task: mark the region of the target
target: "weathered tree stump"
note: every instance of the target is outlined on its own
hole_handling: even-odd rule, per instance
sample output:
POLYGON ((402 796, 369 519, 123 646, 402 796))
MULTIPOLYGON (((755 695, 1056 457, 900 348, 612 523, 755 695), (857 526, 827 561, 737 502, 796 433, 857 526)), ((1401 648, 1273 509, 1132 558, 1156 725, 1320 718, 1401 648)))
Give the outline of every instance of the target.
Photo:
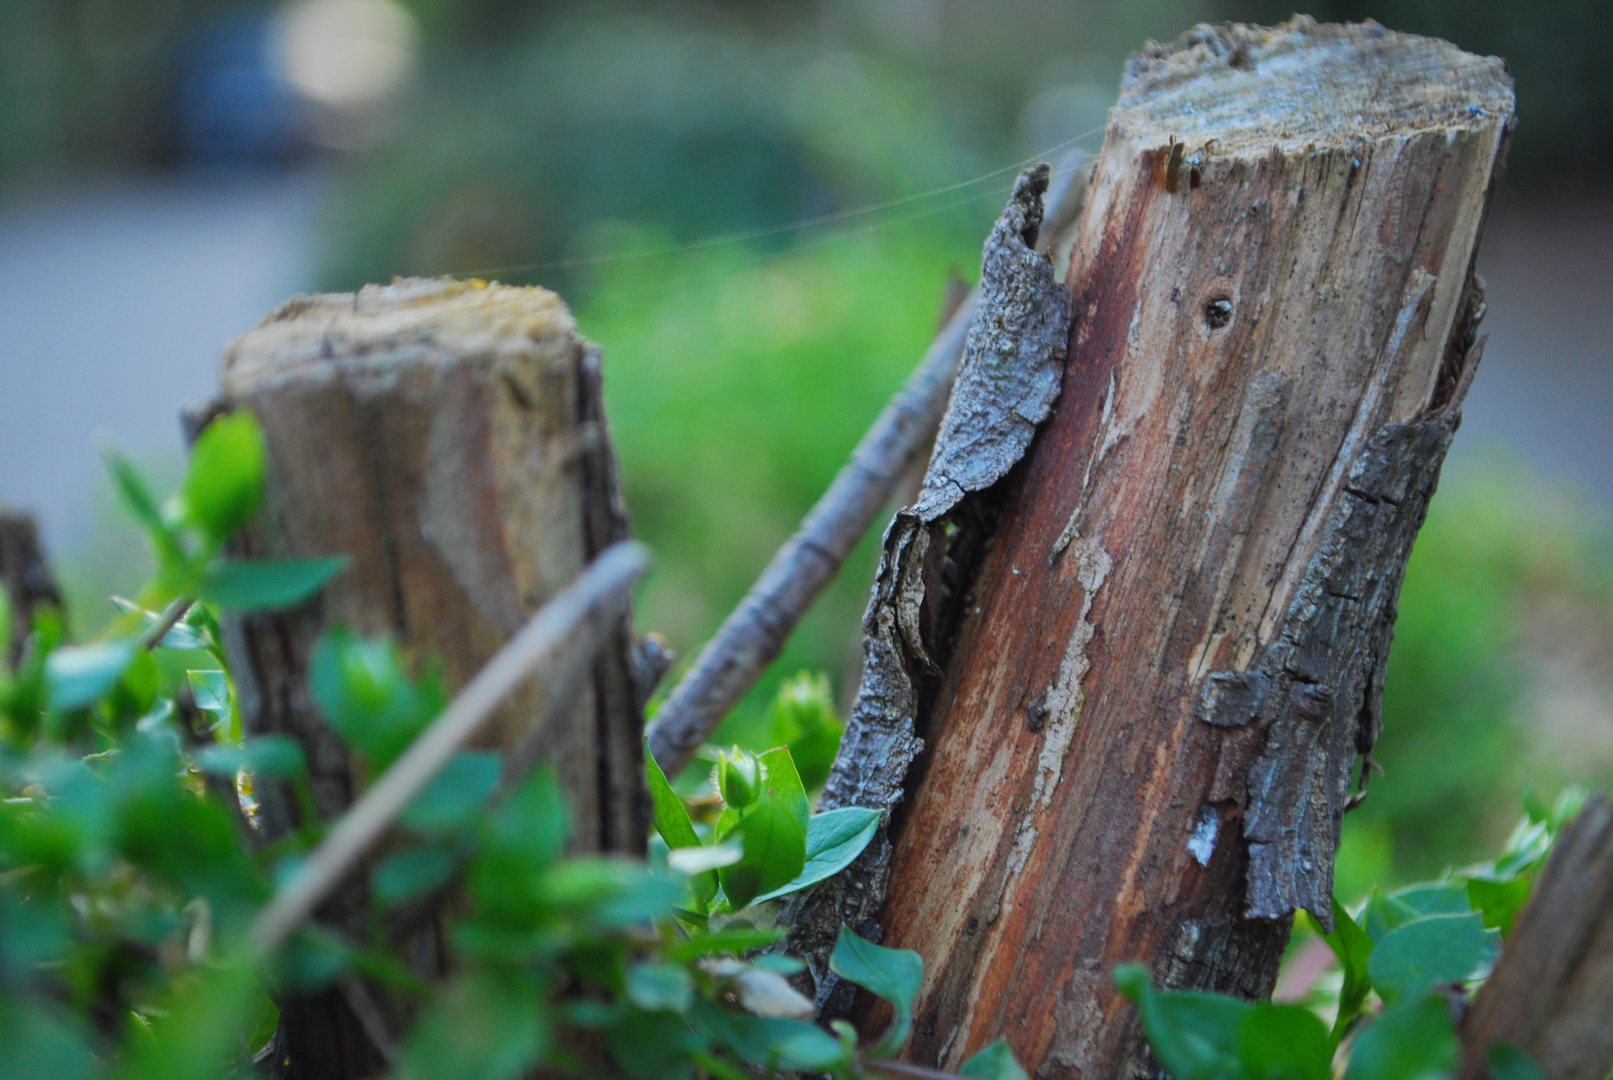
MULTIPOLYGON (((1000 462, 941 517, 927 518, 927 498, 984 457, 962 416, 982 400, 954 395, 920 503, 892 526, 868 618, 868 671, 824 804, 891 806, 889 826, 852 872, 796 905, 797 945, 814 951, 841 921, 923 955, 926 971, 911 1058, 951 1068, 1000 1035, 1036 1077, 1137 1077, 1153 1068, 1132 1014, 1110 982, 1115 964, 1141 960, 1164 985, 1268 995, 1294 911, 1304 907, 1329 924, 1334 850, 1358 760, 1372 748, 1400 580, 1479 356, 1473 330, 1483 308, 1474 256, 1514 116, 1512 88, 1501 61, 1369 25, 1321 26, 1301 17, 1281 27, 1207 26, 1132 56, 1095 170, 1068 276, 1074 311, 1056 407, 1012 472, 1000 462)), ((996 406, 1032 422, 1041 384, 996 406)), ((999 314, 984 339, 1016 325, 999 314)), ((821 995, 832 980, 815 965, 821 995)))
POLYGON ((1464 1025, 1463 1080, 1481 1080, 1489 1076, 1489 1055, 1494 1044, 1505 1044, 1532 1054, 1547 1080, 1605 1080, 1613 1066, 1613 878, 1613 802, 1604 796, 1591 802, 1564 829, 1529 902, 1505 947, 1493 974, 1480 991, 1464 1025))
MULTIPOLYGON (((265 507, 241 539, 242 554, 271 559, 343 554, 352 561, 316 599, 291 612, 242 618, 227 628, 228 642, 248 732, 293 734, 307 751, 316 810, 330 819, 346 808, 366 777, 312 702, 306 681, 311 651, 324 628, 339 624, 361 635, 389 635, 417 658, 439 661, 452 690, 464 685, 537 608, 576 576, 594 555, 627 532, 603 411, 598 350, 580 338, 560 298, 544 290, 437 280, 407 280, 350 294, 294 298, 226 349, 218 409, 249 409, 262 424, 270 453, 265 507)), ((507 772, 536 756, 555 766, 572 812, 574 848, 582 851, 642 851, 641 716, 628 669, 629 627, 624 624, 558 721, 537 731, 545 690, 535 683, 513 696, 494 723, 489 745, 505 753, 507 772)), ((373 1075, 385 1067, 376 1025, 398 1032, 401 1019, 385 996, 348 989, 284 1002, 274 1065, 281 1076, 346 1078, 373 1075)), ((321 922, 359 938, 370 924, 365 879, 360 873, 318 911, 321 922)), ((423 975, 440 972, 443 957, 432 914, 389 929, 407 940, 423 975)), ((263 795, 262 819, 271 837, 292 826, 293 802, 272 788, 263 795)))

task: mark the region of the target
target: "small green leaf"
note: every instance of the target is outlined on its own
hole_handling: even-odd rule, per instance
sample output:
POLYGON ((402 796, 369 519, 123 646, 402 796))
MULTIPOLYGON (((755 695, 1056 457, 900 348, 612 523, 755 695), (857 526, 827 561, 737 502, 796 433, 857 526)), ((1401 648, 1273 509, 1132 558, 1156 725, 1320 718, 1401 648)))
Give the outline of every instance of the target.
POLYGON ((1148 969, 1140 965, 1123 965, 1115 969, 1114 978, 1119 991, 1136 1003, 1142 1026, 1155 1055, 1176 1080, 1220 1080, 1239 1076, 1240 1031, 1252 1007, 1241 1000, 1220 995, 1194 992, 1164 992, 1154 989, 1148 969))
POLYGON ((373 895, 383 904, 392 906, 428 893, 447 882, 453 875, 455 859, 451 849, 438 845, 427 845, 409 848, 390 855, 377 866, 371 877, 373 895))
POLYGON ((1518 917, 1529 900, 1532 886, 1529 876, 1525 875, 1506 881, 1494 881, 1475 878, 1467 881, 1467 892, 1472 907, 1481 913, 1484 927, 1498 930, 1504 938, 1510 934, 1518 917))
MULTIPOLYGON (((700 842, 684 804, 649 751, 647 742, 644 753, 646 780, 652 803, 652 820, 657 831, 671 850, 699 848, 700 842)), ((690 874, 690 887, 694 895, 695 906, 704 912, 718 889, 718 879, 714 870, 698 871, 691 869, 680 871, 690 874)))
POLYGON ((446 705, 446 694, 439 679, 429 675, 416 683, 407 676, 400 651, 387 639, 359 640, 340 627, 333 627, 322 636, 309 663, 309 683, 314 700, 334 730, 351 746, 360 752, 376 772, 383 771, 446 705))
POLYGON ((1470 912, 1464 915, 1436 915, 1405 924, 1385 935, 1375 946, 1370 962, 1370 974, 1380 996, 1390 1003, 1420 994, 1433 986, 1468 981, 1494 949, 1494 933, 1484 929, 1480 914, 1470 912))
POLYGON ((1335 897, 1332 902, 1335 929, 1332 934, 1325 933, 1319 923, 1312 918, 1313 925, 1338 958, 1344 977, 1339 996, 1339 1008, 1332 1036, 1336 1044, 1349 1023, 1359 1012, 1371 988, 1369 965, 1375 944, 1366 932, 1335 897))
POLYGON ((502 769, 501 755, 493 752, 460 752, 452 757, 437 776, 405 809, 398 820, 406 827, 421 832, 442 832, 467 825, 478 815, 497 789, 502 769))
POLYGON ((913 1004, 922 985, 923 961, 916 952, 884 948, 862 939, 843 925, 830 960, 830 968, 834 973, 890 1002, 895 1010, 896 1018, 890 1029, 881 1037, 876 1048, 876 1055, 892 1055, 906 1044, 911 1029, 913 1004))
POLYGON ((828 675, 803 671, 781 683, 765 718, 772 745, 787 745, 805 788, 811 790, 821 787, 828 777, 844 731, 844 723, 836 712, 828 675))
POLYGON ((1400 900, 1384 896, 1375 886, 1369 895, 1360 923, 1371 939, 1376 943, 1393 930, 1423 917, 1420 912, 1400 900))
POLYGON ((87 1080, 102 1074, 93 1055, 91 1034, 77 1017, 56 1003, 34 999, 9 987, 5 994, 0 994, 0 1045, 5 1048, 5 1075, 8 1080, 87 1080))
POLYGON ((756 896, 783 886, 799 875, 805 864, 806 833, 793 807, 784 799, 765 797, 753 803, 729 835, 744 842, 744 854, 739 862, 718 871, 723 890, 734 911, 749 905, 756 896))
POLYGON ((968 1059, 959 1069, 959 1076, 975 1078, 979 1080, 1030 1080, 1011 1050, 1005 1038, 999 1038, 968 1059))
POLYGON ((232 777, 242 769, 263 777, 281 780, 294 780, 306 773, 306 760, 301 747, 293 738, 281 735, 269 735, 246 740, 237 746, 218 744, 206 747, 196 754, 196 763, 202 770, 211 774, 232 777))
POLYGON ((804 833, 807 828, 811 810, 811 805, 788 748, 780 747, 759 755, 758 761, 762 768, 763 796, 780 799, 794 814, 804 833))
POLYGON ((1496 1080, 1544 1080, 1543 1072, 1532 1056, 1524 1051, 1503 1042, 1491 1045, 1488 1056, 1491 1075, 1496 1080))
POLYGON ((708 934, 693 936, 670 947, 664 954, 673 960, 686 961, 709 955, 721 954, 742 955, 747 952, 774 944, 785 936, 782 929, 766 930, 745 926, 731 925, 708 934))
POLYGON ((184 553, 174 531, 163 518, 157 500, 136 468, 121 454, 114 450, 107 450, 103 455, 120 500, 131 515, 146 532, 156 555, 159 567, 176 568, 184 562, 184 553))
POLYGON ((136 644, 128 639, 81 646, 65 646, 52 651, 44 664, 49 708, 56 711, 68 711, 88 707, 109 693, 135 657, 136 644))
POLYGON ((639 1008, 652 1012, 658 1011, 685 1012, 691 1005, 694 995, 694 984, 689 972, 679 965, 661 963, 639 963, 628 966, 624 989, 629 1001, 639 1008))
POLYGON ((200 435, 192 450, 188 469, 181 493, 186 519, 217 543, 224 541, 249 520, 263 497, 266 461, 266 448, 262 432, 255 418, 248 412, 240 411, 213 421, 200 435))
POLYGON ((1466 914, 1472 910, 1466 888, 1460 880, 1412 885, 1398 890, 1391 894, 1391 898, 1423 916, 1455 914, 1466 914))
POLYGON ((227 677, 223 671, 215 670, 189 670, 186 675, 194 702, 198 709, 221 717, 228 714, 230 707, 230 702, 227 677))
POLYGON ((789 883, 755 898, 751 903, 759 903, 799 891, 835 875, 853 862, 867 846, 875 834, 881 817, 881 811, 860 807, 845 807, 810 817, 807 828, 805 864, 801 873, 789 883))
POLYGON ((1405 1000, 1390 1006, 1354 1040, 1344 1080, 1434 1080, 1449 1076, 1457 1064, 1459 1047, 1448 1005, 1442 997, 1428 995, 1405 1000))
POLYGON ((1330 1080, 1333 1049, 1326 1027, 1315 1014, 1300 1006, 1261 1003, 1253 1006, 1242 1023, 1238 1038, 1238 1055, 1242 1065, 1243 1080, 1330 1080))
POLYGON ((229 611, 245 612, 278 610, 294 606, 310 598, 346 565, 345 556, 307 560, 226 561, 209 566, 198 588, 199 596, 229 611))

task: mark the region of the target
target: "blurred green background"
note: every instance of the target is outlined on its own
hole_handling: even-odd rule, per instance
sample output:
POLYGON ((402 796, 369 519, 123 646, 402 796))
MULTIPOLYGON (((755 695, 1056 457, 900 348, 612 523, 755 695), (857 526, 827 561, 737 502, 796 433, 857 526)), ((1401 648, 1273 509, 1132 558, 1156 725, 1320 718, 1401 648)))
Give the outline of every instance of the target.
MULTIPOLYGON (((513 0, 321 0, 252 4, 207 0, 6 0, 0 7, 0 185, 48 187, 66 176, 118 170, 318 170, 324 185, 310 285, 341 290, 401 274, 458 274, 546 284, 569 298, 585 333, 606 347, 609 406, 636 528, 658 555, 638 619, 691 657, 811 504, 934 334, 950 278, 974 277, 980 242, 1021 160, 1073 145, 1096 151, 1126 51, 1208 19, 1280 20, 1290 12, 1259 1, 827 0, 812 3, 592 4, 513 0), (321 69, 319 26, 368 56, 321 69)), ((1419 876, 1487 852, 1515 818, 1523 792, 1613 779, 1608 691, 1613 640, 1613 545, 1606 522, 1572 491, 1554 488, 1503 455, 1449 475, 1411 561, 1391 665, 1379 777, 1366 804, 1347 821, 1340 890, 1419 876)), ((1582 0, 1536 3, 1340 0, 1310 7, 1318 18, 1367 18, 1507 57, 1518 82, 1520 122, 1508 191, 1599 190, 1613 157, 1612 4, 1582 0)), ((802 669, 827 672, 842 706, 856 689, 858 633, 877 538, 870 536, 800 630, 772 674, 726 724, 723 739, 756 739, 777 681, 802 669)), ((139 552, 108 511, 62 560, 81 630, 103 619, 105 593, 139 577, 139 552)))

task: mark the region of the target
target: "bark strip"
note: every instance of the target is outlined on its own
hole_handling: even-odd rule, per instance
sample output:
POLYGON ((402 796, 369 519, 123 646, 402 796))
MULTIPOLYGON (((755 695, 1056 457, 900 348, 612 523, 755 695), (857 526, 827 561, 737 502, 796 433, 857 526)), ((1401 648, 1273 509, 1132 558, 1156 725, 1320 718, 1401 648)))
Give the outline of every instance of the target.
MULTIPOLYGON (((980 298, 979 288, 969 292, 948 318, 920 364, 888 404, 796 532, 776 553, 762 574, 660 708, 648 730, 650 752, 668 775, 676 775, 782 649, 788 636, 902 483, 934 442, 980 298)), ((1049 178, 1045 233, 1053 240, 1073 222, 1084 197, 1086 179, 1076 154, 1062 161, 1057 178, 1049 178)))

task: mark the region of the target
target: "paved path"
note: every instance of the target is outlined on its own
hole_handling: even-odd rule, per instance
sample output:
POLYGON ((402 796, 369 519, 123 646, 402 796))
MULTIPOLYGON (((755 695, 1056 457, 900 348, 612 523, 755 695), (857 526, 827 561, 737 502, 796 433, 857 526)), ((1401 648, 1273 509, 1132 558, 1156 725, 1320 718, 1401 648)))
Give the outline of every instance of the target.
POLYGON ((24 196, 0 205, 0 500, 34 510, 42 519, 49 545, 57 551, 88 523, 87 491, 101 469, 97 440, 108 439, 132 451, 179 450, 177 408, 211 393, 221 344, 253 326, 274 304, 307 287, 305 246, 313 231, 319 186, 316 176, 304 174, 207 179, 134 181, 24 196))

